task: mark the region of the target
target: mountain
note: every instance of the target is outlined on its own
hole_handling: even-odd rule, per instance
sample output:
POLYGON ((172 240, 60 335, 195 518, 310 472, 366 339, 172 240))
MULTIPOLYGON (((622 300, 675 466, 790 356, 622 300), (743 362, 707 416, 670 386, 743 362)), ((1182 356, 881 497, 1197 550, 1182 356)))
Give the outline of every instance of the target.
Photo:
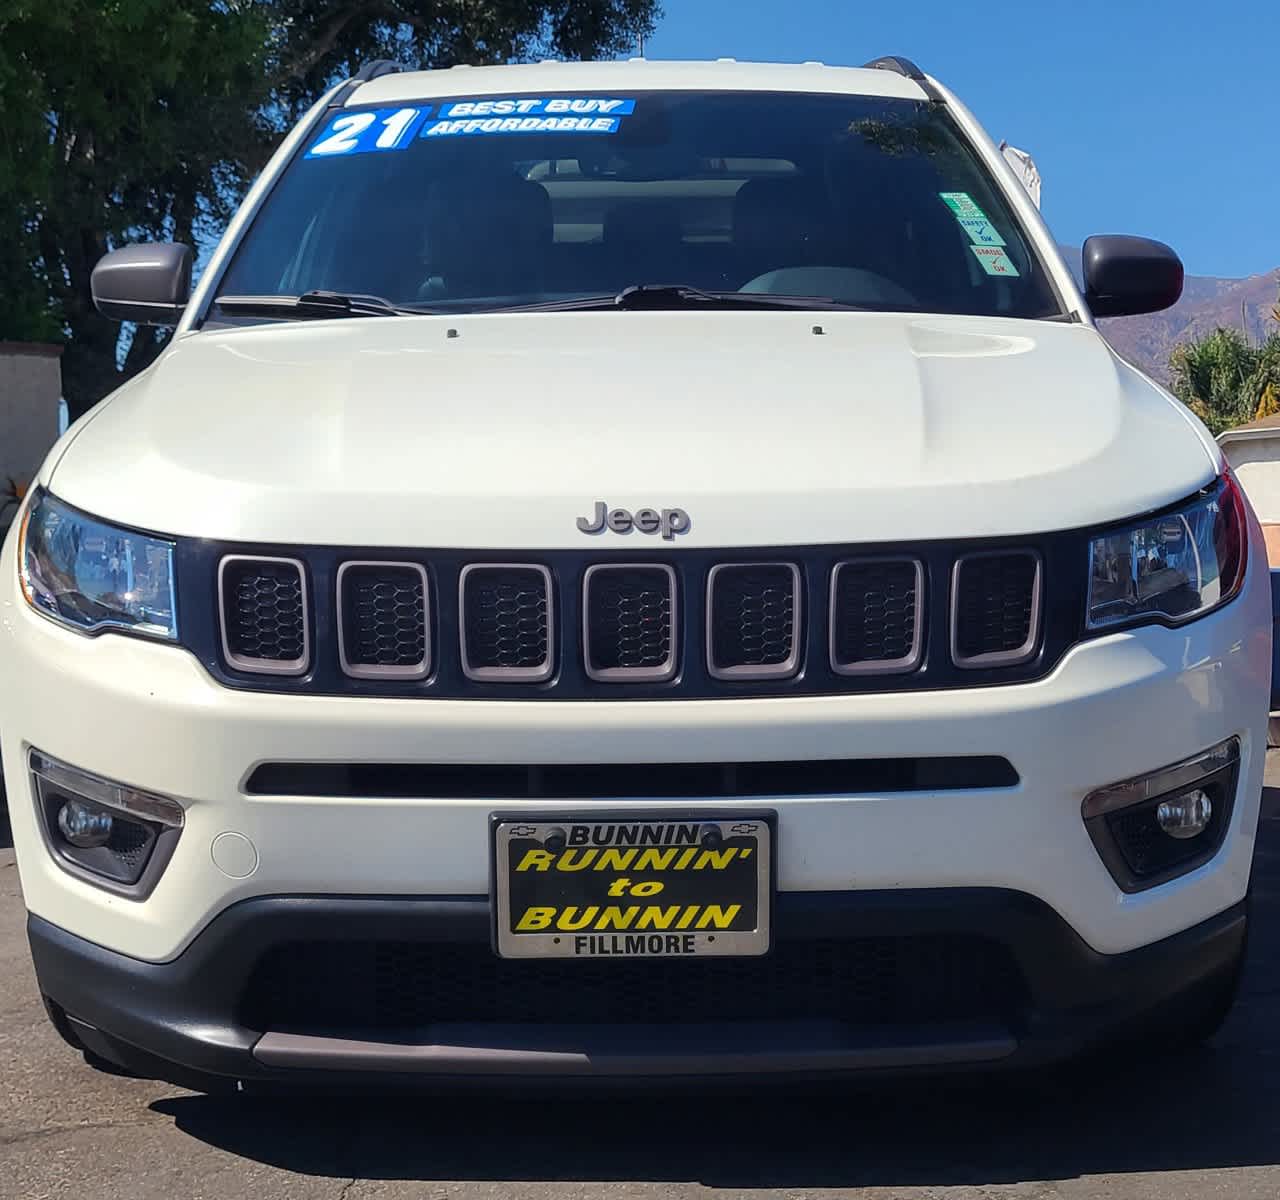
MULTIPOLYGON (((1279 329, 1272 312, 1280 303, 1280 268, 1244 279, 1186 276, 1183 295, 1177 304, 1164 312, 1132 317, 1107 319, 1099 322, 1100 329, 1119 354, 1161 383, 1169 384, 1169 355, 1176 344, 1211 332, 1218 327, 1244 328, 1251 338, 1260 340, 1279 329)), ((1060 248, 1078 283, 1080 279, 1080 250, 1067 247, 1060 248)))

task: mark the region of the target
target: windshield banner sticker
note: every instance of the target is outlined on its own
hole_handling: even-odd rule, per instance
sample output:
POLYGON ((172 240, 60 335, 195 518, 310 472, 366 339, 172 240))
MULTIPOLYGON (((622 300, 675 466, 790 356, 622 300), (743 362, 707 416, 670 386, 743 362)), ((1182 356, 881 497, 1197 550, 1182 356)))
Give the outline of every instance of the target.
POLYGON ((416 106, 340 114, 332 119, 305 155, 306 159, 342 156, 376 151, 403 150, 410 145, 423 121, 431 112, 430 106, 416 106))
POLYGON ((1003 246, 975 246, 970 247, 987 274, 993 276, 1018 277, 1019 273, 1003 246))
POLYGON ((426 124, 421 131, 422 137, 492 134, 535 133, 584 133, 613 134, 619 131, 622 117, 634 113, 635 100, 626 98, 505 98, 447 102, 440 107, 437 119, 426 124))
POLYGON ((965 191, 964 192, 940 193, 940 197, 952 212, 958 223, 969 237, 972 244, 976 246, 989 246, 1004 247, 1006 242, 984 212, 965 191))

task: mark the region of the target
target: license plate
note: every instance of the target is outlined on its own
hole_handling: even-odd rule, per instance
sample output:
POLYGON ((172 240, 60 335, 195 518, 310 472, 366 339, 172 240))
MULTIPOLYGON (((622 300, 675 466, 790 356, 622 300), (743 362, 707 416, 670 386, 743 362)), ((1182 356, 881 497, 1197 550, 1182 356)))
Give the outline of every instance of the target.
POLYGON ((493 818, 495 943, 499 956, 511 958, 562 957, 761 956, 769 951, 772 890, 772 817, 654 818, 624 814, 616 817, 493 818))

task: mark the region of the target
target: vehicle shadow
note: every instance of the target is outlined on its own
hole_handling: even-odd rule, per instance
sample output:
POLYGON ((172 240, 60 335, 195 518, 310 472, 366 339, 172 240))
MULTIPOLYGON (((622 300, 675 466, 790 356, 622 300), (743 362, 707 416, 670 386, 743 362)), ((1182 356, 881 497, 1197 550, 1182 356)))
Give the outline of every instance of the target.
POLYGON ((369 1099, 348 1097, 298 1099, 177 1097, 152 1105, 191 1137, 259 1162, 319 1177, 436 1181, 643 1181, 743 1188, 937 1187, 1071 1179, 1081 1176, 1280 1164, 1275 1114, 1280 1111, 1280 803, 1270 794, 1258 848, 1249 962, 1241 1001, 1210 1048, 1195 1054, 1138 1062, 1115 1061, 1017 1079, 921 1081, 815 1090, 555 1096, 532 1093, 369 1099))
POLYGON ((5 788, 2 772, 0 774, 0 850, 12 849, 13 843, 9 820, 5 788))

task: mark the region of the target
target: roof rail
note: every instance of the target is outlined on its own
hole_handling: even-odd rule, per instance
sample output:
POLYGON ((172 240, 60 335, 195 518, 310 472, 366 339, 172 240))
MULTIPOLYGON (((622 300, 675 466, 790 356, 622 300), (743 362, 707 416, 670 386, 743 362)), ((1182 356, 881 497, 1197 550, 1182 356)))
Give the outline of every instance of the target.
POLYGON ((363 64, 357 72, 347 80, 334 95, 327 106, 329 110, 344 107, 351 96, 362 84, 386 75, 404 72, 410 69, 401 63, 386 59, 376 59, 363 64))
POLYGON ((864 64, 864 69, 876 69, 892 71, 917 81, 925 79, 924 72, 911 60, 901 56, 892 55, 879 57, 864 64))
POLYGON ((943 102, 943 97, 921 69, 911 60, 902 56, 890 55, 874 59, 864 64, 864 68, 892 71, 918 83, 932 101, 943 102))
POLYGON ((377 59, 364 64, 351 79, 356 82, 366 82, 389 74, 406 72, 409 68, 397 61, 386 59, 377 59))

